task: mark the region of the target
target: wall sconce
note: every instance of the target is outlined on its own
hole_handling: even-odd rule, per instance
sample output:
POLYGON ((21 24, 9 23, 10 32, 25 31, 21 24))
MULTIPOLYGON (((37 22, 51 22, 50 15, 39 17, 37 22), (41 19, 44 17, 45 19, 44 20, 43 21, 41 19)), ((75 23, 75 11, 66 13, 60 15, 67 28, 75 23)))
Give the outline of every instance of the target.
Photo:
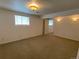
POLYGON ((59 22, 63 19, 59 18, 55 20, 57 20, 57 22, 59 22))
POLYGON ((71 19, 74 21, 77 21, 79 19, 75 17, 71 19))
POLYGON ((73 22, 74 20, 74 22, 78 21, 79 17, 79 14, 75 14, 77 15, 72 15, 70 16, 73 22))
POLYGON ((57 17, 55 18, 57 22, 59 22, 64 18, 62 17, 57 17))

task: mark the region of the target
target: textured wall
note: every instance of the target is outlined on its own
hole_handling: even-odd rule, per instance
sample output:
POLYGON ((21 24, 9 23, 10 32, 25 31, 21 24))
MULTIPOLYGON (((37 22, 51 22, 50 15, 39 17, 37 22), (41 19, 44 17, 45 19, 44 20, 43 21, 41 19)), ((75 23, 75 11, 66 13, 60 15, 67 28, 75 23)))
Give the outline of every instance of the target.
MULTIPOLYGON (((78 46, 79 48, 79 43, 78 45, 79 42, 74 41, 66 39, 56 37, 51 34, 49 35, 36 37, 28 40, 24 40, 11 43, 3 45, 1 46, 4 47, 0 49, 4 49, 4 53, 3 54, 4 58, 3 59, 75 59, 76 58, 77 50, 78 46)), ((1 59, 3 58, 0 58, 1 59)))

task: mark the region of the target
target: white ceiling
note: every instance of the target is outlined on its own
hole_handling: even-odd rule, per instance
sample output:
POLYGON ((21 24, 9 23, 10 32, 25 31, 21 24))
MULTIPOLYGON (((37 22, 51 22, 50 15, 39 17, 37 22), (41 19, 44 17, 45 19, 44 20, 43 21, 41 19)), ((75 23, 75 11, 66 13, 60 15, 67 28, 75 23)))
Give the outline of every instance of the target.
MULTIPOLYGON (((40 12, 37 14, 43 15, 57 12, 65 11, 69 10, 78 9, 79 7, 79 0, 37 0, 37 1, 41 8, 38 12, 40 12)), ((28 9, 25 5, 32 0, 0 0, 0 8, 2 8, 10 10, 17 11, 25 13, 34 14, 34 12, 28 9)))

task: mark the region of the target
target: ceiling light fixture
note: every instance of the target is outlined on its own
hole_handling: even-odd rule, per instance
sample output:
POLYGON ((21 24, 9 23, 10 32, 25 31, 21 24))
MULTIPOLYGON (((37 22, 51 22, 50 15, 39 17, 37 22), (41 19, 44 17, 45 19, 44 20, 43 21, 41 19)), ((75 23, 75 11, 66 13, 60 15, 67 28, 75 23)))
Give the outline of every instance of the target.
POLYGON ((28 5, 28 8, 32 10, 33 11, 37 11, 39 8, 39 6, 36 2, 36 0, 32 0, 28 5))
POLYGON ((39 7, 35 2, 33 2, 28 5, 29 9, 33 10, 31 11, 36 11, 40 8, 39 7))

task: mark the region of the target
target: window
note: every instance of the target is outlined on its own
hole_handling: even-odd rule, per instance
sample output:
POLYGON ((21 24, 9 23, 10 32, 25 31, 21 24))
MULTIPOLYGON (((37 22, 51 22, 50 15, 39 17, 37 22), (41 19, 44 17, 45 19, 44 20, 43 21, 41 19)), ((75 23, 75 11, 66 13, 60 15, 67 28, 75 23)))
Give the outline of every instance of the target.
POLYGON ((53 20, 48 20, 48 25, 51 26, 53 25, 53 20))
POLYGON ((16 15, 15 16, 15 25, 30 25, 30 22, 29 17, 22 16, 16 15))

